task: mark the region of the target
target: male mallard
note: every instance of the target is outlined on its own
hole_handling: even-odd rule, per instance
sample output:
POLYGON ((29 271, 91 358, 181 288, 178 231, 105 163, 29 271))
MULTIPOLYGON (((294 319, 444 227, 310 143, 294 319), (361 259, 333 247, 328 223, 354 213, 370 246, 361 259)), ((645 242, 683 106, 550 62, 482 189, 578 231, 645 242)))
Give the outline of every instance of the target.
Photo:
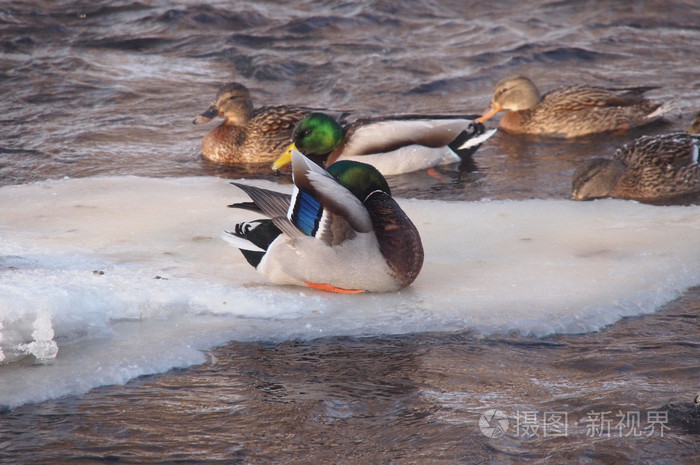
POLYGON ((584 200, 605 197, 611 197, 649 201, 662 200, 700 192, 700 165, 698 165, 698 156, 700 144, 700 135, 691 135, 684 132, 664 135, 641 137, 617 150, 612 159, 597 158, 589 160, 574 172, 572 184, 572 195, 575 200, 584 200))
POLYGON ((643 94, 655 87, 637 87, 613 89, 593 86, 579 85, 558 88, 541 97, 537 88, 528 77, 518 75, 503 79, 496 85, 490 107, 477 121, 484 122, 502 110, 508 110, 500 121, 500 127, 508 132, 538 134, 567 138, 608 131, 619 131, 646 124, 658 119, 669 109, 671 105, 661 105, 643 98, 643 94))
POLYGON ((272 168, 276 170, 290 162, 292 150, 298 150, 318 163, 328 166, 339 160, 354 160, 373 165, 384 175, 398 174, 466 160, 480 147, 483 142, 494 134, 496 130, 485 131, 484 126, 469 119, 456 117, 407 115, 358 119, 344 128, 330 116, 322 113, 312 113, 301 120, 294 130, 292 137, 294 142, 283 156, 273 163, 272 168))
POLYGON ((422 266, 424 254, 420 237, 415 226, 391 196, 389 187, 383 176, 370 165, 352 161, 338 162, 325 170, 298 152, 292 151, 292 175, 295 186, 292 196, 243 184, 232 183, 243 190, 254 201, 235 204, 230 207, 253 210, 270 218, 237 224, 235 230, 224 232, 224 239, 240 249, 250 264, 276 284, 306 285, 313 288, 337 292, 388 292, 400 290, 414 281, 422 266))
POLYGON ((202 152, 204 157, 214 162, 227 164, 246 163, 270 163, 279 157, 289 145, 292 132, 299 120, 311 112, 308 108, 289 106, 271 106, 254 109, 250 92, 243 84, 232 82, 220 88, 214 102, 209 109, 194 119, 193 124, 205 123, 218 116, 223 116, 224 120, 219 126, 209 131, 202 140, 202 152))

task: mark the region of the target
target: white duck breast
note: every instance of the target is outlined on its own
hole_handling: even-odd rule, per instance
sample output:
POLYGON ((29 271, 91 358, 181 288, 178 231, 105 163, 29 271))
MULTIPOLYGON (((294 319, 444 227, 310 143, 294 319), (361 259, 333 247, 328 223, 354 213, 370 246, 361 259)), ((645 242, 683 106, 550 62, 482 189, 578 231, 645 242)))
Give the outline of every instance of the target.
POLYGON ((357 233, 354 238, 345 241, 338 245, 322 247, 318 245, 318 239, 306 236, 293 238, 283 235, 279 237, 271 244, 257 269, 273 283, 285 285, 304 285, 304 283, 332 283, 337 287, 347 289, 361 289, 371 292, 389 292, 397 290, 400 286, 383 257, 378 251, 378 243, 374 233, 357 233))

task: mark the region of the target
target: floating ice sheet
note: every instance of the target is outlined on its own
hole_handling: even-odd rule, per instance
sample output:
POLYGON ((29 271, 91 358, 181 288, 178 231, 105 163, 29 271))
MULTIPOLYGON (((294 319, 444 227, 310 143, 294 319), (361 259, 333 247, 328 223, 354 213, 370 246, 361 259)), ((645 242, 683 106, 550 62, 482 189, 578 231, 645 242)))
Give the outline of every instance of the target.
MULTIPOLYGON (((426 254, 425 266, 413 286, 395 294, 335 295, 303 288, 272 286, 245 261, 240 253, 220 239, 220 232, 256 214, 225 208, 232 202, 246 200, 244 194, 221 178, 154 179, 131 177, 106 177, 45 182, 0 188, 0 405, 16 405, 68 394, 78 394, 97 386, 125 382, 134 377, 203 362, 203 351, 230 340, 279 340, 337 335, 368 335, 469 329, 482 334, 514 330, 533 335, 595 331, 625 316, 652 312, 691 286, 700 284, 700 207, 655 207, 627 201, 609 200, 582 203, 565 200, 454 202, 398 199, 421 232, 426 254)), ((259 181, 254 184, 288 192, 290 187, 259 181)))

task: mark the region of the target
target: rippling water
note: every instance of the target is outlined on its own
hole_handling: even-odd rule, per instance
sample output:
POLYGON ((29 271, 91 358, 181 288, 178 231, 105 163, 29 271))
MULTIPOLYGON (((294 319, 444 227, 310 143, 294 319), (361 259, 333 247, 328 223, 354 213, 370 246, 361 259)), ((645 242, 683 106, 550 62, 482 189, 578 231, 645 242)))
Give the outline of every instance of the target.
MULTIPOLYGON (((563 84, 581 82, 615 86, 658 85, 651 98, 674 101, 677 107, 665 123, 616 135, 558 142, 499 133, 475 155, 476 171, 440 167, 441 180, 418 172, 389 179, 396 196, 438 200, 563 199, 568 197, 571 175, 580 160, 592 155, 610 155, 617 146, 641 134, 684 130, 700 106, 699 11, 695 1, 588 1, 482 2, 437 0, 358 2, 78 2, 56 1, 12 2, 0 5, 0 73, 2 136, 0 143, 0 186, 11 186, 52 179, 132 175, 151 177, 256 177, 278 182, 280 177, 246 168, 223 169, 200 160, 199 143, 208 126, 192 126, 193 117, 208 107, 221 83, 236 79, 250 87, 258 104, 294 103, 369 113, 421 112, 480 113, 488 104, 493 84, 508 74, 526 73, 544 90, 563 84)), ((372 318, 352 336, 323 338, 241 338, 208 352, 206 363, 72 396, 17 406, 0 413, 0 461, 8 463, 175 463, 624 463, 695 463, 700 452, 700 418, 691 403, 700 386, 700 292, 694 287, 653 314, 624 319, 598 332, 532 337, 517 333, 489 334, 468 329, 371 337, 372 318), (504 436, 489 438, 478 426, 490 409, 504 412, 509 428, 504 436), (557 430, 546 413, 566 414, 566 431, 557 430), (596 429, 595 419, 607 411, 609 429, 596 429)), ((21 372, 16 367, 0 366, 0 382, 21 372)), ((0 272, 18 268, 17 263, 4 264, 0 256, 0 272)))

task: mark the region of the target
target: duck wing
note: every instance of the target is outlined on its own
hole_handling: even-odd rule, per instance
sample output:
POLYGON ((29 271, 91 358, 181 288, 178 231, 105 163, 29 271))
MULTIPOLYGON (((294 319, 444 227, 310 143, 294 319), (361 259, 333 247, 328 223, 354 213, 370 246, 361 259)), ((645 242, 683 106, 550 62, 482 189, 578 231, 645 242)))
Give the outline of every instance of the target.
POLYGON ((634 106, 646 101, 643 97, 644 93, 658 87, 603 88, 605 87, 579 85, 574 85, 553 90, 542 97, 542 104, 562 107, 572 111, 593 107, 623 107, 634 106))
POLYGON ((284 233, 293 237, 297 237, 303 235, 287 218, 287 213, 290 207, 292 196, 286 194, 232 181, 231 184, 241 189, 251 198, 252 202, 242 202, 229 205, 230 208, 235 208, 253 211, 263 214, 272 220, 275 225, 284 233))
POLYGON ((235 208, 253 211, 263 214, 268 217, 272 218, 280 216, 285 216, 290 204, 291 195, 261 188, 233 181, 230 183, 242 190, 251 198, 252 202, 242 202, 229 205, 228 208, 235 208))
POLYGON ((312 236, 330 245, 335 245, 353 237, 357 232, 366 233, 373 231, 371 218, 361 201, 351 192, 339 183, 325 170, 297 151, 292 152, 292 173, 295 186, 292 195, 277 192, 237 182, 230 182, 242 190, 251 198, 252 202, 242 202, 230 205, 230 207, 258 212, 270 218, 276 227, 290 237, 312 236))
POLYGON ((673 169, 673 170, 694 165, 698 165, 700 149, 700 136, 696 136, 685 133, 675 133, 661 136, 643 136, 624 146, 616 152, 615 157, 624 161, 628 166, 635 165, 657 165, 665 170, 673 169))
POLYGON ((295 187, 287 217, 292 224, 306 235, 315 237, 330 245, 334 245, 354 236, 358 232, 365 233, 372 232, 372 222, 367 210, 360 200, 351 192, 339 183, 325 170, 297 151, 292 152, 292 173, 295 187))
POLYGON ((344 143, 341 147, 343 156, 354 156, 390 152, 409 145, 419 145, 434 148, 446 146, 456 139, 458 135, 474 124, 473 120, 454 117, 430 118, 418 116, 405 115, 393 117, 377 119, 368 118, 356 120, 348 126, 344 143))

